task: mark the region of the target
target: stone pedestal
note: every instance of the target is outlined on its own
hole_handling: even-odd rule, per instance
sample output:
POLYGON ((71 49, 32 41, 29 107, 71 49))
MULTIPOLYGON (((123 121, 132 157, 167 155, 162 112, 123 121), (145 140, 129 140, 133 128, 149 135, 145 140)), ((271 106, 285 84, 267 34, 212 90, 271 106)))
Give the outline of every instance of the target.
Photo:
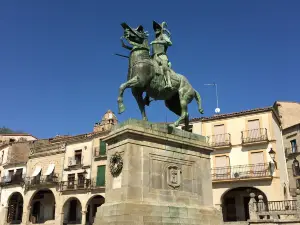
POLYGON ((117 126, 105 140, 108 145, 107 153, 108 157, 106 173, 106 196, 105 203, 98 210, 94 224, 99 225, 144 225, 173 224, 218 225, 223 224, 221 214, 222 213, 213 207, 212 194, 212 186, 210 170, 210 154, 213 150, 205 143, 205 137, 163 125, 133 120, 129 120, 117 126), (112 160, 119 158, 115 156, 121 156, 122 161, 112 160), (119 174, 117 168, 121 168, 122 164, 122 169, 119 174))

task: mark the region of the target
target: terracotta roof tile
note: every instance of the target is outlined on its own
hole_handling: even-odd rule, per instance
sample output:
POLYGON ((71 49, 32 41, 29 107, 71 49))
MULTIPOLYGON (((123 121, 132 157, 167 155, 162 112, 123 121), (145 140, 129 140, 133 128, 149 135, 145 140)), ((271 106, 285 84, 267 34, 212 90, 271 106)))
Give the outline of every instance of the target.
POLYGON ((239 116, 241 116, 256 113, 264 112, 273 110, 273 107, 269 106, 269 107, 258 108, 254 109, 246 110, 238 112, 229 113, 216 115, 209 117, 204 117, 194 118, 189 121, 191 122, 201 121, 205 121, 221 119, 232 117, 239 116))

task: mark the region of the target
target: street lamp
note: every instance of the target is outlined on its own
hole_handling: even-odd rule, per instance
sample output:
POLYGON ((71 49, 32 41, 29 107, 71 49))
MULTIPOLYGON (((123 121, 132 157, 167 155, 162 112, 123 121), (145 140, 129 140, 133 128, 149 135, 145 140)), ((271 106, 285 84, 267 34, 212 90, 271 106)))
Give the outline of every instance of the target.
POLYGON ((271 148, 269 152, 268 152, 270 156, 274 163, 276 170, 277 168, 277 164, 275 160, 275 158, 276 152, 271 148))
POLYGON ((271 148, 269 152, 269 154, 272 160, 275 162, 275 158, 276 152, 271 148))
POLYGON ((218 113, 216 114, 220 113, 219 103, 218 98, 218 94, 217 85, 214 81, 212 84, 205 84, 203 85, 210 86, 214 86, 215 88, 216 94, 216 98, 217 108, 215 109, 215 113, 218 113))

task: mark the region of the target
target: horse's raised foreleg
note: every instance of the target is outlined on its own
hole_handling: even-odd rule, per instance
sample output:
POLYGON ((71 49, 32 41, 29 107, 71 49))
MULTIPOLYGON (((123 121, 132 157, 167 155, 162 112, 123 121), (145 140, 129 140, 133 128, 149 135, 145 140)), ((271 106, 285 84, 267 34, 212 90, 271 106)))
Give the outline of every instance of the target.
POLYGON ((135 87, 139 85, 139 80, 137 76, 134 77, 126 82, 120 85, 119 91, 118 102, 118 106, 119 114, 123 113, 125 110, 125 106, 123 102, 123 94, 126 88, 128 88, 135 87))
POLYGON ((140 111, 142 115, 143 120, 147 121, 148 120, 146 115, 145 106, 145 102, 143 98, 143 91, 133 88, 132 91, 132 93, 136 100, 138 104, 140 111))

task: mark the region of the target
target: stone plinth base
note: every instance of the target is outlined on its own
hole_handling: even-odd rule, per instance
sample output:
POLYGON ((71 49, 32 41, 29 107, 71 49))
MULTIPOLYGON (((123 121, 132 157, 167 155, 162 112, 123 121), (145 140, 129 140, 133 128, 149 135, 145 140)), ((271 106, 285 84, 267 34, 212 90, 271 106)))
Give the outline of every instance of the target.
POLYGON ((115 204, 106 204, 99 208, 97 213, 97 217, 94 224, 113 225, 160 225, 164 224, 189 225, 219 225, 223 224, 220 211, 219 211, 212 207, 194 207, 178 206, 145 204, 129 203, 119 203, 115 204))
POLYGON ((127 225, 154 225, 158 224, 215 225, 223 224, 220 212, 213 207, 212 198, 212 184, 210 170, 210 153, 214 150, 209 147, 205 141, 205 137, 169 127, 162 124, 154 124, 133 120, 131 120, 117 126, 104 141, 108 143, 107 153, 106 186, 105 203, 98 209, 94 225, 127 225))

